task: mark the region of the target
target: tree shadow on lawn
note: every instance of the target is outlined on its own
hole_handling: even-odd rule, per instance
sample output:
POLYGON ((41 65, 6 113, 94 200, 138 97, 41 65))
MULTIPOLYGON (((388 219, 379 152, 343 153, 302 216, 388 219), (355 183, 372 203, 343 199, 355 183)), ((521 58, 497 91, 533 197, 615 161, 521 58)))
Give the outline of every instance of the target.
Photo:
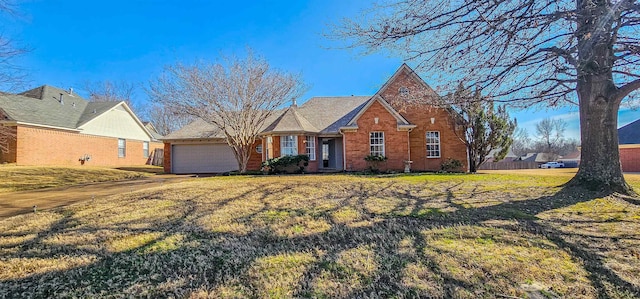
MULTIPOLYGON (((464 202, 478 203, 500 193, 484 192, 476 189, 465 198, 462 183, 404 184, 393 181, 371 183, 365 179, 349 184, 329 184, 305 181, 257 184, 232 191, 217 187, 192 195, 179 197, 187 188, 168 195, 160 191, 140 197, 131 195, 109 210, 114 219, 123 214, 123 219, 101 222, 101 216, 87 215, 88 206, 61 210, 61 216, 33 238, 0 248, 4 261, 33 259, 68 262, 68 268, 61 270, 39 269, 23 275, 0 279, 0 297, 146 296, 155 297, 392 297, 494 297, 498 294, 524 297, 528 293, 519 286, 529 280, 552 285, 539 291, 575 298, 587 297, 617 298, 625 296, 640 296, 639 286, 610 267, 605 256, 581 235, 561 229, 570 223, 537 217, 548 211, 560 209, 606 196, 572 187, 563 188, 553 195, 508 201, 488 206, 475 207, 464 202), (67 234, 96 236, 93 247, 85 241, 69 242, 64 239, 67 234), (537 269, 536 265, 546 260, 559 262, 551 265, 570 269, 537 269), (148 205, 168 205, 164 210, 139 204, 140 198, 148 201, 148 205), (247 208, 246 198, 253 198, 252 206, 247 208), (561 278, 545 278, 550 273, 561 278), (76 262, 72 257, 87 257, 76 262), (580 282, 582 275, 589 282, 580 282), (108 241, 115 236, 116 242, 108 241)), ((0 233, 0 239, 35 233, 20 229, 12 233, 0 233)), ((631 250, 634 236, 623 236, 631 250)), ((603 242, 614 242, 605 236, 603 242)))

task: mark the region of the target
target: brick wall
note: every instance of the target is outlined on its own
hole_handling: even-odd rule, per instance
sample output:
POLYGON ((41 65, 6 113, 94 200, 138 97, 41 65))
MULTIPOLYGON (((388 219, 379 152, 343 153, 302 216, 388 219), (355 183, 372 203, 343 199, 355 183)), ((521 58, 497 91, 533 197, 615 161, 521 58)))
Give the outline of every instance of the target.
MULTIPOLYGON (((254 171, 261 170, 262 156, 261 154, 256 152, 256 147, 262 143, 263 142, 259 139, 255 141, 256 142, 252 145, 252 149, 251 153, 250 158, 247 165, 247 170, 254 171)), ((263 150, 264 152, 264 148, 263 146, 263 150)))
POLYGON ((459 160, 463 163, 465 170, 468 170, 466 147, 458 136, 462 136, 462 131, 457 134, 453 118, 447 110, 433 107, 425 103, 425 98, 437 95, 424 87, 416 78, 406 72, 402 72, 387 85, 380 95, 386 100, 404 117, 411 123, 417 125, 410 133, 412 170, 425 171, 433 171, 440 170, 440 166, 446 159, 450 158, 459 160), (436 131, 440 132, 440 143, 441 149, 440 158, 427 158, 426 145, 426 131, 436 131), (406 98, 400 96, 399 89, 405 87, 409 89, 409 99, 414 96, 418 98, 416 102, 409 103, 406 98), (431 118, 434 118, 434 124, 431 123, 431 118))
MULTIPOLYGON (((90 155, 91 159, 83 164, 90 166, 111 166, 144 165, 148 158, 143 156, 143 141, 127 140, 125 158, 118 157, 118 139, 114 138, 80 134, 79 133, 34 127, 17 126, 16 163, 20 165, 82 165, 79 159, 85 155, 90 155)), ((149 142, 149 154, 156 148, 162 148, 162 143, 149 142)))
POLYGON ((620 153, 620 157, 622 168, 624 172, 640 172, 640 145, 637 145, 637 147, 628 146, 621 145, 620 150, 619 148, 620 153))
MULTIPOLYGON (((263 139, 263 147, 269 150, 269 157, 272 158, 276 157, 280 157, 281 153, 281 147, 280 140, 281 140, 280 136, 271 136, 272 140, 272 144, 270 145, 267 144, 267 135, 263 139)), ((317 172, 319 167, 318 160, 318 140, 316 136, 316 161, 310 161, 306 169, 307 172, 317 172)), ((306 139, 306 135, 297 135, 298 147, 298 154, 306 154, 306 145, 305 141, 306 139)))
POLYGON ((361 115, 357 122, 358 129, 355 131, 348 131, 344 133, 346 170, 351 171, 359 171, 367 169, 368 165, 364 158, 370 154, 370 132, 384 132, 385 154, 388 160, 379 165, 379 170, 393 170, 402 171, 404 168, 404 161, 409 159, 408 152, 408 133, 405 131, 397 131, 397 120, 380 103, 376 101, 361 115), (378 123, 375 122, 375 118, 378 118, 378 123))
POLYGON ((171 173, 172 168, 171 161, 171 143, 169 142, 165 142, 164 145, 164 150, 163 165, 163 169, 165 173, 171 173))

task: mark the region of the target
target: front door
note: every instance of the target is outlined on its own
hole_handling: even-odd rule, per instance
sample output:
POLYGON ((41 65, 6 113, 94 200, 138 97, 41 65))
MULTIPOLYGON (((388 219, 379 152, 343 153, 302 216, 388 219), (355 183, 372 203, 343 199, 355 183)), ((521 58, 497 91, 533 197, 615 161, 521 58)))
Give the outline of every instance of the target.
POLYGON ((320 168, 323 168, 335 170, 342 170, 343 163, 342 146, 342 138, 320 138, 322 146, 321 149, 322 164, 321 164, 320 168))

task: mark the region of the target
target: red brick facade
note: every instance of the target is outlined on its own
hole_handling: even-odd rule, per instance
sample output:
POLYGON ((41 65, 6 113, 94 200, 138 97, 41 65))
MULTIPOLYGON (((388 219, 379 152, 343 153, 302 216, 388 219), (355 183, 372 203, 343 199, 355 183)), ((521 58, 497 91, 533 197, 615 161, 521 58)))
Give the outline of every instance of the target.
POLYGON ((432 107, 426 103, 425 98, 438 95, 423 85, 419 78, 408 70, 401 72, 386 85, 380 94, 386 100, 406 119, 417 127, 409 133, 411 158, 412 164, 411 169, 418 171, 439 171, 443 162, 450 158, 461 161, 464 166, 464 170, 468 170, 466 145, 462 141, 459 136, 463 136, 461 131, 456 132, 455 122, 451 113, 445 109, 432 107), (440 140, 440 158, 427 157, 426 132, 439 132, 440 140), (409 92, 408 99, 412 93, 420 98, 412 103, 407 103, 406 97, 402 97, 399 92, 401 88, 407 88, 409 92))
POLYGON ((370 149, 370 132, 384 132, 385 157, 387 157, 387 161, 383 162, 378 166, 379 170, 395 170, 399 171, 404 169, 404 161, 409 160, 409 154, 408 150, 409 144, 409 137, 407 131, 399 131, 397 127, 397 120, 380 102, 376 101, 357 119, 358 130, 344 131, 345 161, 347 171, 358 171, 367 169, 369 166, 364 159, 371 154, 370 149))
MULTIPOLYGON (((453 112, 430 105, 423 99, 439 97, 408 66, 403 65, 375 96, 369 99, 365 98, 359 103, 367 109, 363 111, 350 110, 337 112, 352 112, 357 115, 355 119, 346 119, 347 114, 338 114, 344 119, 336 119, 332 127, 315 120, 324 127, 316 127, 299 113, 297 106, 286 111, 262 137, 262 155, 252 157, 248 169, 255 170, 260 168, 260 162, 267 159, 281 156, 281 136, 296 134, 298 141, 298 154, 306 154, 306 136, 314 136, 316 148, 316 161, 310 161, 307 171, 332 170, 361 171, 368 169, 371 165, 364 159, 371 154, 370 136, 371 132, 380 132, 384 137, 384 154, 387 160, 375 166, 381 171, 404 171, 406 162, 411 161, 411 171, 438 171, 447 159, 455 159, 461 161, 465 172, 468 168, 466 146, 459 136, 464 136, 457 129, 453 112), (437 155, 427 156, 427 132, 439 135, 437 145, 439 150, 437 155), (330 166, 322 165, 321 148, 321 140, 330 147, 327 160, 330 166)), ((170 144, 165 147, 165 169, 171 169, 170 144)), ((328 112, 335 108, 339 110, 341 102, 327 102, 337 104, 321 111, 328 112)), ((344 110, 353 109, 357 106, 345 106, 344 110)), ((309 109, 315 109, 319 106, 311 105, 309 109)))
MULTIPOLYGON (((281 151, 280 136, 274 135, 270 135, 268 136, 263 136, 262 139, 263 150, 264 148, 262 159, 267 160, 268 158, 281 157, 281 151), (271 144, 269 144, 269 138, 271 138, 271 144)), ((319 160, 318 138, 314 136, 315 140, 316 152, 316 161, 310 161, 307 167, 305 168, 307 172, 317 172, 319 168, 319 160)), ((297 135, 297 140, 298 154, 306 154, 306 139, 307 135, 297 135)))
MULTIPOLYGON (((76 165, 105 166, 145 165, 148 157, 144 157, 143 148, 143 141, 131 140, 126 140, 125 157, 118 157, 118 138, 87 135, 68 131, 26 126, 17 126, 17 133, 15 149, 8 157, 16 156, 14 161, 6 160, 19 165, 59 165, 72 166, 76 165), (80 158, 86 155, 92 157, 83 164, 80 158)), ((149 154, 157 148, 162 148, 162 143, 156 142, 149 142, 149 154)))
POLYGON ((640 145, 620 145, 620 158, 622 166, 622 170, 625 172, 640 172, 640 145))

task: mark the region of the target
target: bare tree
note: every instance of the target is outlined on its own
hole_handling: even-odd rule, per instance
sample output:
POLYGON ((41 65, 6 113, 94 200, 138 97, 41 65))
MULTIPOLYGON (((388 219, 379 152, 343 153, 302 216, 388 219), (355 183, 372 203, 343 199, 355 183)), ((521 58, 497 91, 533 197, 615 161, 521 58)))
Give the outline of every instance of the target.
MULTIPOLYGON (((22 48, 18 46, 9 38, 0 34, 0 85, 4 91, 13 91, 23 86, 26 76, 24 70, 13 63, 15 59, 28 51, 26 48, 22 48)), ((5 153, 9 152, 9 145, 11 141, 15 140, 16 136, 15 128, 7 127, 0 124, 0 152, 5 153)), ((16 5, 15 1, 9 0, 0 0, 0 13, 12 15, 16 14, 16 5)), ((0 121, 5 119, 0 110, 0 121)))
POLYGON ((527 130, 523 128, 517 128, 514 133, 513 138, 513 143, 511 148, 513 153, 518 156, 524 155, 531 151, 532 143, 527 130))
POLYGON ((10 146, 11 142, 15 140, 16 136, 16 134, 15 127, 4 126, 0 123, 0 153, 8 153, 10 150, 10 146))
POLYGON ((570 183, 626 193, 633 192, 622 175, 617 142, 617 114, 623 99, 638 96, 636 91, 640 86, 640 50, 638 32, 640 25, 640 4, 633 0, 610 1, 580 0, 487 0, 446 2, 431 0, 396 0, 391 3, 377 5, 358 18, 347 20, 333 30, 330 36, 348 40, 351 47, 363 47, 369 51, 388 49, 398 51, 410 59, 418 60, 423 70, 453 78, 461 78, 493 95, 495 101, 509 102, 513 105, 526 106, 537 103, 554 106, 569 103, 579 105, 581 126, 582 158, 579 171, 570 183))
POLYGON ((115 81, 104 80, 106 81, 100 81, 92 82, 88 81, 83 83, 83 87, 89 94, 89 100, 97 102, 111 101, 116 102, 124 101, 132 110, 136 110, 133 104, 133 98, 137 85, 133 83, 122 81, 113 82, 115 81))
POLYGON ((567 125, 565 121, 558 119, 546 118, 536 124, 536 132, 545 153, 550 154, 550 159, 555 160, 559 155, 559 151, 561 147, 564 142, 564 133, 566 129, 567 125))
POLYGON ((179 129, 193 120, 191 116, 183 113, 159 103, 154 103, 147 112, 150 121, 153 123, 159 134, 165 136, 179 129))
POLYGON ((246 172, 253 145, 266 120, 279 107, 290 100, 300 97, 304 87, 299 76, 271 68, 268 62, 262 58, 254 56, 250 51, 245 59, 233 58, 225 58, 225 64, 201 62, 191 65, 178 64, 167 67, 162 75, 151 83, 148 92, 153 100, 182 113, 201 118, 219 128, 226 135, 226 140, 233 150, 241 172, 246 172))

